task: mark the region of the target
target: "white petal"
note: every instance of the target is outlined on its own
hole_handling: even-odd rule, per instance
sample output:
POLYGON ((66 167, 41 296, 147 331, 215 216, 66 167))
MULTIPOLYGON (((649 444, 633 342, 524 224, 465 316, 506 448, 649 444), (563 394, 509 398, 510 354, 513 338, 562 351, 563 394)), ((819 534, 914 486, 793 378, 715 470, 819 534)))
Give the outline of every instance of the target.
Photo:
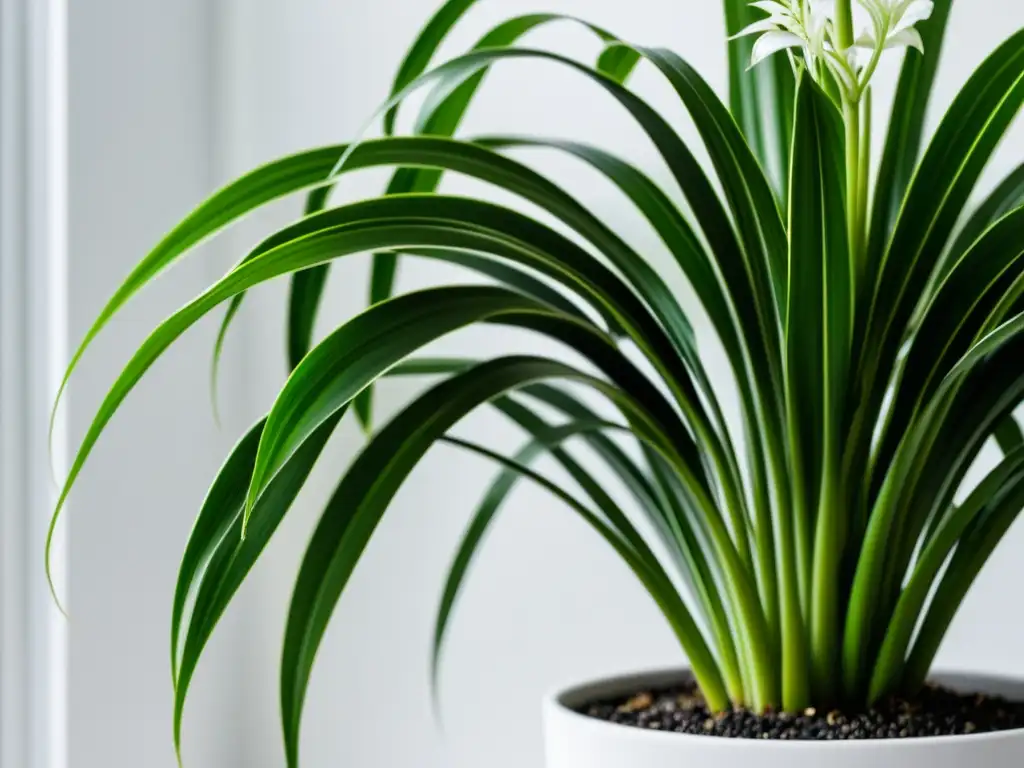
POLYGON ((803 46, 804 42, 800 37, 789 32, 777 31, 772 31, 761 36, 755 43, 752 50, 751 67, 773 54, 784 49, 803 46))
POLYGON ((852 67, 856 70, 866 66, 870 61, 873 55, 874 50, 874 46, 865 46, 856 44, 846 51, 847 60, 852 67))
POLYGON ((864 30, 855 40, 853 44, 854 47, 871 51, 876 48, 877 44, 876 38, 872 30, 864 30))
POLYGON ((856 87, 856 82, 851 76, 847 69, 838 65, 830 59, 826 59, 826 64, 833 75, 841 84, 846 90, 851 90, 856 87))
POLYGON ((729 38, 729 40, 733 40, 754 34, 775 31, 779 30, 777 25, 772 19, 765 19, 751 24, 741 30, 741 31, 729 38))
POLYGON ((771 16, 793 16, 793 11, 789 6, 777 0, 757 0, 750 5, 767 13, 771 16))
MULTIPOLYGON (((854 9, 855 23, 858 21, 858 16, 862 19, 865 14, 869 17, 872 25, 876 27, 884 25, 886 19, 890 13, 888 8, 884 7, 876 0, 858 0, 858 7, 854 9), (859 9, 860 14, 856 13, 859 9)), ((860 21, 862 26, 864 21, 860 21)))
POLYGON ((915 48, 923 53, 925 49, 920 34, 916 29, 910 28, 891 36, 887 39, 884 47, 887 49, 905 47, 910 47, 915 48))
POLYGON ((910 28, 920 22, 928 19, 932 15, 934 8, 934 2, 931 0, 912 0, 905 12, 896 25, 894 32, 898 33, 910 28))

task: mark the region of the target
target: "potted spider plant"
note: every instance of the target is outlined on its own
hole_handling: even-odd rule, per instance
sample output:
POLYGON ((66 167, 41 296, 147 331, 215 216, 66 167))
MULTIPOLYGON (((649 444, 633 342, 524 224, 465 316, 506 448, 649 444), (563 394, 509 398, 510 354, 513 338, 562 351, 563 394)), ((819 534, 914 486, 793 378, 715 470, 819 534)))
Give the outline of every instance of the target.
POLYGON ((384 136, 299 153, 260 167, 211 196, 141 261, 95 321, 70 362, 64 385, 94 338, 127 301, 196 244, 269 201, 307 190, 304 215, 256 245, 232 270, 156 328, 117 378, 74 458, 52 525, 102 431, 136 383, 177 338, 211 311, 226 306, 218 347, 248 288, 282 276, 292 280, 286 348, 292 372, 267 415, 242 436, 210 487, 183 555, 171 617, 175 744, 196 664, 221 615, 278 526, 333 431, 350 410, 369 437, 323 512, 298 571, 283 644, 280 697, 288 766, 297 766, 302 702, 326 625, 376 526, 404 479, 439 441, 491 459, 501 471, 466 530, 443 591, 433 645, 434 672, 454 604, 484 533, 519 479, 538 484, 563 501, 618 553, 656 602, 679 642, 689 668, 588 684, 550 697, 545 714, 550 768, 756 764, 780 766, 1021 766, 1024 754, 1024 684, 969 675, 930 675, 935 652, 974 580, 1024 504, 1024 436, 1012 417, 1024 391, 1024 166, 970 211, 966 206, 980 175, 1024 101, 1024 29, 1013 34, 977 68, 927 142, 922 127, 953 0, 725 0, 730 76, 726 103, 679 54, 630 44, 598 26, 549 13, 514 17, 491 30, 473 50, 431 68, 437 48, 475 0, 448 0, 414 43, 381 110, 384 136), (604 90, 651 139, 676 186, 668 191, 616 155, 574 139, 510 136, 452 138, 491 66, 526 59, 568 69, 604 90), (729 361, 725 382, 709 375, 686 307, 628 241, 548 178, 514 159, 522 147, 570 155, 606 177, 656 230, 695 294, 729 361), (490 353, 480 359, 435 359, 420 352, 431 341, 479 322, 521 328, 565 346, 576 358, 490 353), (331 262, 345 255, 373 253, 370 307, 318 341, 313 323, 331 262), (711 163, 705 169, 668 121, 626 84, 640 64, 663 76, 693 120, 711 163), (516 44, 529 31, 555 22, 582 25, 604 44, 596 66, 516 44), (871 84, 888 49, 907 49, 883 153, 873 162, 871 84), (454 263, 491 280, 392 295, 398 261, 413 258, 454 263), (450 435, 460 418, 488 404, 524 430, 528 442, 512 452, 450 435), (511 207, 437 192, 448 172, 483 180, 544 210, 558 229, 511 207), (373 385, 384 376, 423 376, 426 390, 382 427, 373 424, 373 385), (397 168, 382 197, 331 203, 333 184, 345 172, 379 165, 397 168), (430 90, 412 135, 395 135, 396 114, 410 92, 430 90), (997 440, 1003 457, 978 483, 964 480, 984 444, 997 440), (574 483, 569 489, 531 467, 536 457, 549 456, 574 483), (723 386, 736 388, 741 419, 729 425, 719 399, 723 386), (626 509, 606 488, 616 482, 634 502, 626 509))

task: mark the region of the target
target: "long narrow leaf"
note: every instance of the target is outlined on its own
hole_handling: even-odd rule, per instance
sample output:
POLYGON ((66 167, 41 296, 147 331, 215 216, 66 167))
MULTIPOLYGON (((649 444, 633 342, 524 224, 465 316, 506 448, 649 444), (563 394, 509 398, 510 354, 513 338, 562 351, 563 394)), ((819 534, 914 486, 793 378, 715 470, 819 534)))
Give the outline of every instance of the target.
MULTIPOLYGON (((842 426, 850 356, 853 289, 850 254, 845 234, 844 147, 841 123, 834 105, 808 76, 799 83, 793 143, 801 150, 794 152, 790 179, 789 298, 786 328, 789 431, 794 482, 792 538, 780 532, 784 567, 790 570, 789 578, 803 584, 803 604, 808 606, 811 656, 815 679, 822 685, 837 678, 838 592, 838 567, 845 515, 840 505, 844 497, 840 484, 840 465, 843 447, 842 426), (808 579, 810 584, 810 602, 806 599, 808 579), (814 535, 812 569, 811 531, 814 535)), ((793 676, 802 668, 799 608, 789 604, 783 644, 788 651, 784 658, 793 676)), ((807 696, 798 686, 791 694, 798 700, 807 696)), ((826 690, 816 692, 825 700, 830 700, 833 692, 826 690)))
POLYGON ((963 503, 942 521, 923 551, 906 586, 903 590, 891 620, 874 671, 869 695, 870 701, 876 701, 883 696, 895 692, 887 687, 902 679, 902 667, 919 617, 932 588, 933 582, 953 550, 972 522, 995 497, 1006 493, 1007 489, 1024 479, 1024 450, 1017 449, 992 470, 963 503))
POLYGON ((247 478, 254 467, 253 439, 261 434, 265 421, 259 422, 239 444, 219 474, 196 522, 178 575, 172 619, 172 669, 175 686, 174 741, 180 760, 181 727, 185 704, 191 681, 203 651, 223 613, 264 549, 300 490, 342 415, 338 413, 322 425, 288 462, 259 501, 260 519, 243 542, 240 536, 247 478), (187 596, 195 592, 191 613, 185 614, 187 596), (180 658, 177 653, 179 642, 183 647, 180 658))
MULTIPOLYGON (((414 131, 420 134, 449 137, 454 136, 489 69, 484 66, 448 89, 443 84, 429 96, 414 131)), ((403 63, 392 92, 392 99, 396 99, 425 71, 433 55, 454 24, 474 3, 463 0, 454 0, 439 13, 424 31, 403 63)), ((539 13, 514 17, 503 22, 485 34, 471 50, 477 51, 510 47, 535 29, 552 23, 567 22, 581 26, 606 44, 616 40, 610 32, 578 18, 561 14, 539 13)), ((387 186, 387 194, 422 193, 436 191, 443 176, 444 169, 411 168, 398 169, 387 186)), ((371 304, 387 299, 392 295, 398 263, 398 253, 383 252, 374 255, 371 267, 369 299, 371 304)), ((598 60, 598 69, 619 82, 624 81, 636 64, 637 56, 608 56, 606 51, 598 60)), ((385 134, 393 135, 395 117, 401 102, 397 99, 384 115, 385 134)), ((370 419, 368 402, 373 390, 364 392, 366 400, 366 422, 370 419)))
POLYGON ((754 69, 750 67, 754 38, 750 36, 736 37, 741 30, 766 16, 756 10, 748 0, 723 0, 729 56, 729 100, 731 113, 740 127, 747 141, 771 175, 776 193, 781 201, 787 198, 787 176, 790 163, 790 138, 793 133, 795 80, 791 64, 785 55, 774 55, 754 69))
MULTIPOLYGON (((589 381, 599 388, 606 386, 559 362, 534 358, 503 358, 488 363, 437 384, 383 428, 351 466, 327 507, 309 545, 299 573, 288 618, 282 662, 281 701, 288 765, 293 768, 298 765, 298 737, 302 706, 314 658, 335 605, 374 530, 395 493, 429 447, 465 415, 487 401, 527 383, 549 379, 589 381)), ((714 696, 723 690, 716 665, 692 620, 676 630, 685 637, 693 666, 714 696)), ((688 617, 684 611, 673 614, 688 617)))
POLYGON ((47 549, 47 568, 49 573, 49 545, 65 500, 101 432, 129 392, 148 369, 177 338, 212 309, 249 288, 280 275, 320 264, 343 255, 368 250, 414 244, 427 247, 466 248, 531 265, 556 264, 574 287, 610 309, 635 332, 635 338, 653 343, 652 362, 672 365, 674 359, 670 344, 636 298, 592 257, 568 239, 516 212, 477 201, 432 196, 403 198, 393 197, 365 201, 310 217, 270 239, 257 258, 245 260, 243 264, 162 324, 145 342, 120 375, 98 411, 74 459, 51 520, 47 549), (447 209, 454 218, 443 218, 447 209))
POLYGON ((925 119, 939 62, 953 0, 936 0, 931 18, 918 25, 926 56, 909 49, 904 61, 893 103, 897 107, 893 110, 876 183, 868 247, 868 281, 876 275, 886 249, 918 159, 923 136, 925 119))

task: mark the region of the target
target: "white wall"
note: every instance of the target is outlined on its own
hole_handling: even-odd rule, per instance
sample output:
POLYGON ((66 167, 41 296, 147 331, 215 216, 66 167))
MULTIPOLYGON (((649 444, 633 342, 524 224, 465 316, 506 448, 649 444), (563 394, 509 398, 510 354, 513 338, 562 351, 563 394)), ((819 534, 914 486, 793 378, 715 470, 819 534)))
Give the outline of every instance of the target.
MULTIPOLYGON (((320 652, 307 703, 302 745, 304 766, 531 766, 540 762, 539 695, 556 682, 618 670, 681 663, 678 649, 654 607, 619 562, 569 513, 539 492, 523 486, 500 519, 456 613, 443 678, 444 738, 432 721, 427 685, 428 642, 443 574, 463 525, 494 471, 473 459, 437 448, 409 480, 378 532, 340 606, 320 652)), ((72 10, 72 30, 72 178, 73 340, 133 260, 215 180, 282 153, 317 144, 350 139, 381 100, 408 42, 437 5, 436 0, 353 2, 327 0, 220 0, 219 21, 200 0, 105 0, 72 10)), ((71 747, 74 767, 168 764, 169 685, 165 674, 167 611, 177 558, 203 490, 231 438, 268 407, 283 378, 283 284, 252 293, 227 350, 236 366, 226 435, 214 432, 206 405, 206 370, 211 328, 189 335, 144 382, 102 444, 74 501, 71 571, 73 605, 71 747)), ((299 558, 321 504, 361 441, 351 425, 342 432, 215 639, 214 658, 200 669, 185 734, 199 765, 279 766, 283 762, 277 704, 278 663, 285 612, 299 558)), ((465 132, 500 131, 582 136, 636 161, 663 182, 667 175, 636 128, 594 88, 549 65, 519 63, 496 70, 467 121, 465 132)), ((630 39, 675 47, 724 93, 725 69, 719 4, 599 0, 491 1, 478 6, 445 51, 460 52, 503 17, 541 7, 583 15, 630 39)), ((1024 622, 1002 606, 1003 587, 1024 577, 1015 555, 1024 546, 1019 529, 984 576, 943 653, 947 664, 1024 673, 1019 654, 1024 622)), ((199 263, 174 273, 123 317, 82 370, 73 404, 74 435, 133 340, 212 275, 199 263)), ((941 106, 1005 31, 1024 24, 1024 8, 1001 0, 974 0, 959 4, 937 94, 941 106)), ((653 236, 606 185, 572 163, 546 158, 539 163, 661 265, 668 262, 653 236)), ((322 328, 330 327, 364 306, 367 259, 355 258, 335 268, 322 328)), ((294 201, 235 231, 217 246, 232 260, 271 226, 299 211, 294 201)), ((533 35, 531 42, 590 58, 598 49, 583 32, 561 27, 533 35)), ((634 84, 692 137, 682 111, 656 76, 642 70, 634 84)), ((501 446, 520 439, 495 416, 483 412, 464 424, 463 433, 501 446)), ((444 341, 443 352, 477 354, 495 346, 494 330, 444 341)), ((402 272, 401 288, 416 287, 447 276, 410 262, 402 272)), ((380 396, 384 416, 415 391, 414 385, 390 383, 380 396)), ((375 194, 384 177, 367 173, 346 182, 345 195, 375 194)), ((997 171, 1020 159, 1023 133, 1018 129, 999 153, 997 171)), ((507 334, 499 341, 523 350, 523 339, 507 334)), ((474 192, 480 188, 457 180, 447 188, 474 192)))
MULTIPOLYGON (((168 643, 171 601, 177 568, 194 515, 217 468, 235 438, 230 428, 218 433, 213 424, 207 391, 207 375, 213 328, 208 324, 175 347, 137 389, 100 442, 73 497, 66 518, 70 531, 70 768, 169 768, 176 765, 171 739, 172 700, 168 643)), ((131 268, 159 237, 215 186, 212 76, 213 6, 205 0, 94 0, 70 3, 70 338, 76 344, 103 304, 131 268)), ((214 252, 207 248, 190 263, 163 278, 125 311, 99 340, 70 386, 71 445, 77 445, 95 408, 134 348, 159 320, 207 284, 226 264, 210 262, 214 252)), ((235 681, 241 677, 240 657, 234 652, 237 622, 232 612, 212 646, 213 675, 202 668, 187 716, 186 765, 233 766, 240 699, 235 681)))

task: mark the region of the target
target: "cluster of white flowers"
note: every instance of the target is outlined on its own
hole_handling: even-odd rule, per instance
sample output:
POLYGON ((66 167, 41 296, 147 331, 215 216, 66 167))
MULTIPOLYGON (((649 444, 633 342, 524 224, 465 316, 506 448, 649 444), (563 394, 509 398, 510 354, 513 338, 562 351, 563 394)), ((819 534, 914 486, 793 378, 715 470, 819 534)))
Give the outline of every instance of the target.
POLYGON ((872 75, 882 53, 889 49, 911 47, 923 50, 922 38, 914 25, 931 17, 934 6, 933 0, 858 0, 853 12, 854 22, 857 32, 849 46, 839 46, 836 39, 836 0, 756 0, 750 4, 768 15, 744 29, 736 37, 759 34, 753 46, 751 66, 780 51, 799 49, 804 64, 816 79, 822 78, 827 70, 849 98, 857 99, 872 75))

